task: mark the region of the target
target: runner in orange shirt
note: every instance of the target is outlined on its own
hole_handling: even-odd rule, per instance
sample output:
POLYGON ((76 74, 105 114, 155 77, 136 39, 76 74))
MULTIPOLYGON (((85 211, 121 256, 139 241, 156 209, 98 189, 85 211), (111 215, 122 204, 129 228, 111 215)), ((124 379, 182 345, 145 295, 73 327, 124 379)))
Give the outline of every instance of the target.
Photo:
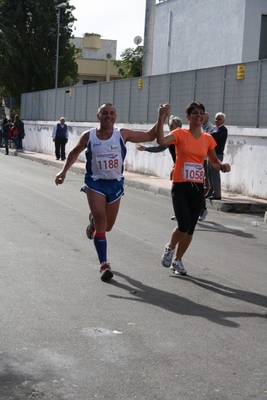
POLYGON ((231 168, 229 164, 222 164, 216 155, 215 151, 216 143, 211 135, 202 131, 203 120, 205 112, 205 108, 203 104, 199 102, 191 102, 186 109, 186 115, 189 125, 189 129, 177 128, 164 137, 163 129, 164 123, 170 111, 170 104, 160 105, 157 129, 157 144, 167 146, 173 143, 176 149, 176 161, 172 179, 172 188, 171 192, 174 211, 177 220, 178 226, 173 230, 170 242, 166 244, 161 260, 163 267, 169 267, 177 274, 186 275, 187 273, 183 265, 182 258, 191 243, 196 224, 197 223, 203 199, 204 158, 208 155, 210 162, 214 168, 223 172, 229 172, 231 168), (176 253, 174 257, 176 245, 177 247, 176 253))

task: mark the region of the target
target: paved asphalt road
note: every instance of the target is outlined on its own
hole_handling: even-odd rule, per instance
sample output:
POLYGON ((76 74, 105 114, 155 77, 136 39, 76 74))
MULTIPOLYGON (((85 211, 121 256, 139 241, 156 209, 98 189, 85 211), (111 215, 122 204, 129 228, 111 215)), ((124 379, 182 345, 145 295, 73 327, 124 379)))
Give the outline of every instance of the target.
POLYGON ((116 226, 108 236, 109 258, 115 274, 111 284, 100 281, 97 259, 93 244, 85 236, 88 214, 88 208, 85 195, 79 192, 84 177, 70 171, 62 187, 55 187, 54 178, 58 168, 22 158, 0 155, 1 259, 0 278, 1 329, 0 342, 0 400, 36 399, 77 400, 105 399, 124 400, 224 400, 267 399, 267 296, 266 283, 267 225, 262 222, 262 216, 223 213, 211 209, 206 221, 198 223, 193 242, 183 260, 188 273, 187 277, 176 276, 159 264, 162 251, 175 224, 170 218, 172 211, 170 198, 126 186, 116 226), (250 224, 255 220, 260 221, 260 227, 250 224))

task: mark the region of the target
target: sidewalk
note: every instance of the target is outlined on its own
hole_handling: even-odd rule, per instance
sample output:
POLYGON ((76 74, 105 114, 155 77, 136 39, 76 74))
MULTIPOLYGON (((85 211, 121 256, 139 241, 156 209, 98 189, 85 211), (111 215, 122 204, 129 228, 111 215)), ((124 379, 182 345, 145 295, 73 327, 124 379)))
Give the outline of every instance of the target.
MULTIPOLYGON (((207 200, 207 208, 215 207, 218 211, 238 213, 263 213, 267 212, 267 200, 257 199, 234 193, 222 191, 222 201, 212 201, 207 200)), ((171 187, 171 181, 155 176, 136 173, 125 171, 124 173, 125 181, 125 185, 131 187, 170 197, 171 187)), ((61 160, 57 161, 54 155, 50 155, 41 153, 35 153, 30 151, 26 151, 23 153, 18 153, 18 157, 26 158, 35 161, 43 163, 45 165, 53 165, 59 168, 64 164, 61 160)), ((71 168, 72 171, 83 174, 85 170, 85 163, 78 161, 71 168)), ((0 148, 0 152, 4 155, 6 149, 0 148)), ((14 151, 10 149, 10 156, 13 156, 14 151)))

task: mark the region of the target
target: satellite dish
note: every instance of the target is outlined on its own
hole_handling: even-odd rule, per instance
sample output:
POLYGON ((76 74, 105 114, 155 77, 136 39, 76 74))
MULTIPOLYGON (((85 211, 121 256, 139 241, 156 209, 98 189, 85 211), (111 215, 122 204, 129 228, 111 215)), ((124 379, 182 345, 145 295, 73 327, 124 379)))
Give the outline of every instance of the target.
POLYGON ((137 45, 138 45, 142 42, 142 38, 140 36, 136 36, 134 39, 134 43, 137 45))

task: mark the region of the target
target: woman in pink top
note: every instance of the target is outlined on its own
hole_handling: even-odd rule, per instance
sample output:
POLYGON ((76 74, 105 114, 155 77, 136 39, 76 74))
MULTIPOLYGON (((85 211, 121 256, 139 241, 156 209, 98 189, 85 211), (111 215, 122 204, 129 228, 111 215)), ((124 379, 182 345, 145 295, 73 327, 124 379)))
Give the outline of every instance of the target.
POLYGON ((176 160, 172 180, 172 199, 174 211, 178 224, 178 226, 173 230, 170 241, 166 245, 161 260, 163 267, 169 267, 177 274, 186 275, 187 272, 184 267, 182 262, 182 258, 191 243, 196 224, 197 223, 203 199, 203 186, 204 170, 203 165, 205 157, 208 155, 210 162, 214 168, 223 172, 230 172, 230 164, 222 164, 216 155, 215 151, 216 143, 211 135, 202 131, 205 109, 204 105, 199 102, 191 102, 186 109, 186 116, 189 125, 189 129, 177 128, 164 137, 163 129, 164 123, 170 111, 170 104, 160 105, 157 130, 157 140, 158 144, 168 146, 173 143, 176 150, 176 160), (176 245, 177 247, 175 256, 174 256, 176 245))

